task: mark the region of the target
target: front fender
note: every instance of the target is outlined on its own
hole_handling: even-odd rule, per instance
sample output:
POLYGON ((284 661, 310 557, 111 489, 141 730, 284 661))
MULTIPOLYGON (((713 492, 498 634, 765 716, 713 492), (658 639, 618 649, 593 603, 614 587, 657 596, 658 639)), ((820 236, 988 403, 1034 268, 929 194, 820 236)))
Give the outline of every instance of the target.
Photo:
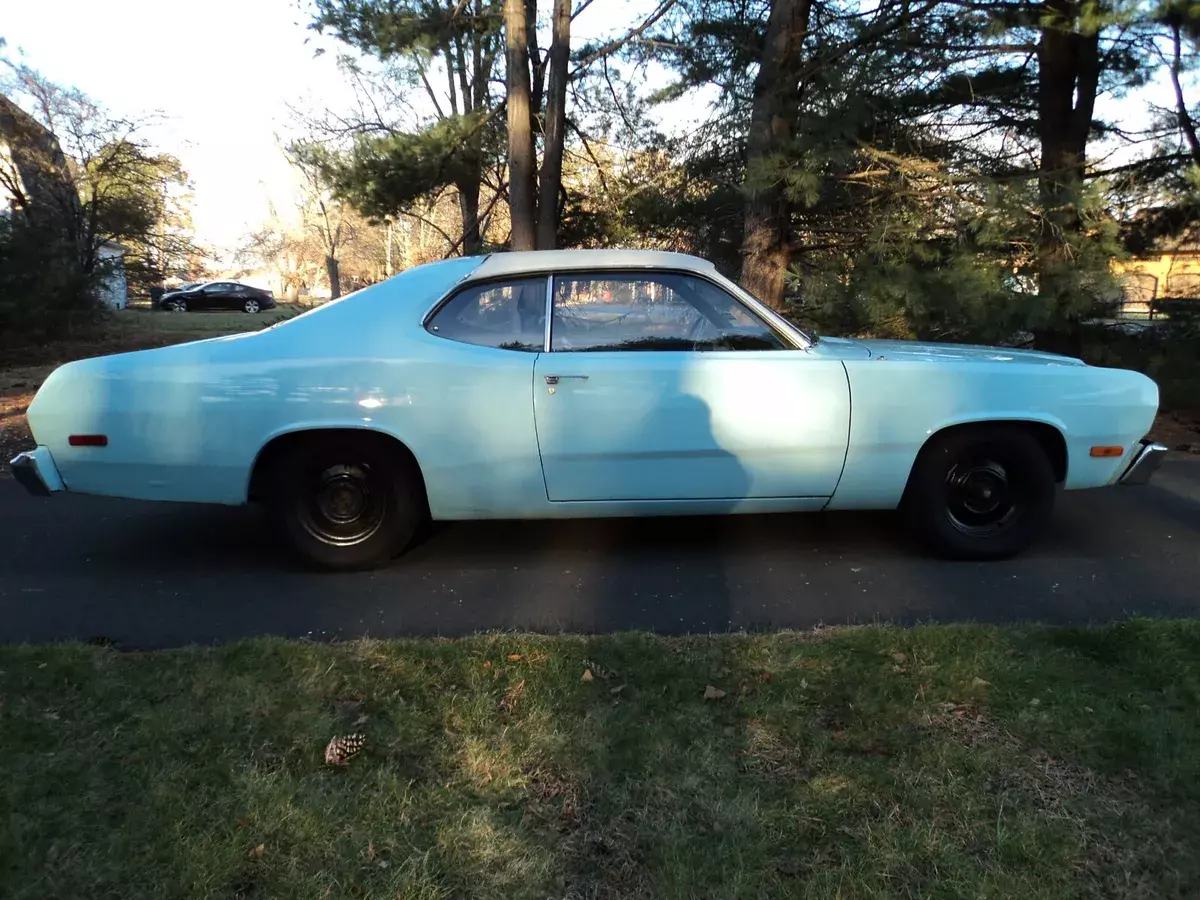
POLYGON ((958 425, 995 421, 1035 422, 1056 428, 1064 439, 1067 451, 1067 490, 1108 485, 1127 463, 1151 425, 1157 408, 1157 385, 1140 373, 1083 366, 1051 366, 971 361, 936 364, 898 360, 875 359, 845 362, 850 379, 853 410, 845 472, 828 509, 893 508, 898 505, 920 448, 938 431, 958 425), (1091 458, 1088 450, 1095 445, 1120 446, 1128 449, 1121 458, 1091 458))

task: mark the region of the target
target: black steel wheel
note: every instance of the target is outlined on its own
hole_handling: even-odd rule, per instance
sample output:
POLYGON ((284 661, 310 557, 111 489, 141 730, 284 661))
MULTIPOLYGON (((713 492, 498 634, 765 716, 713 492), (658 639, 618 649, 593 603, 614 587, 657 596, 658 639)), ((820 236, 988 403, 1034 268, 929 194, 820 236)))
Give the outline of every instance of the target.
POLYGON ((997 424, 956 428, 933 437, 919 455, 911 474, 902 505, 909 527, 938 555, 962 559, 996 559, 1012 556, 1029 546, 1039 536, 1051 516, 1057 485, 1052 466, 1040 442, 1019 424, 997 424))
POLYGON ((382 436, 369 433, 328 432, 300 438, 274 462, 267 499, 272 518, 291 546, 305 560, 321 568, 339 570, 366 568, 387 563, 405 548, 426 515, 426 504, 421 480, 401 448, 382 436))

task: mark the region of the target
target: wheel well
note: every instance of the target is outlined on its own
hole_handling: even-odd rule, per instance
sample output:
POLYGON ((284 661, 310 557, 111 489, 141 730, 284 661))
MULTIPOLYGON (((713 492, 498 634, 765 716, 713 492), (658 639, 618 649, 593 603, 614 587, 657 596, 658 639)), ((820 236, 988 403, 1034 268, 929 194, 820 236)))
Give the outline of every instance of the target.
POLYGON ((376 440, 386 445, 410 466, 424 493, 425 489, 423 474, 414 454, 403 442, 388 434, 368 429, 346 428, 309 429, 286 433, 271 440, 260 450, 252 467, 248 488, 248 500, 252 502, 262 500, 266 487, 266 478, 276 461, 297 446, 318 436, 342 435, 350 438, 376 440))
POLYGON ((1022 420, 986 420, 955 425, 946 427, 931 435, 922 447, 922 452, 936 438, 951 432, 963 431, 981 427, 1009 426, 1025 431, 1035 438, 1045 453, 1051 465, 1057 483, 1061 484, 1066 481, 1068 462, 1068 457, 1065 439, 1060 431, 1054 426, 1045 423, 1022 420))

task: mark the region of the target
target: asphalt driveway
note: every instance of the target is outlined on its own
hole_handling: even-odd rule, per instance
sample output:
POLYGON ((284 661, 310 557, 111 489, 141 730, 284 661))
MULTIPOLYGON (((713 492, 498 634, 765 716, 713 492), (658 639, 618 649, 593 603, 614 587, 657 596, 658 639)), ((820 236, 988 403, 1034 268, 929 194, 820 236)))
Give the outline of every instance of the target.
POLYGON ((703 632, 875 621, 1033 620, 1080 623, 1137 615, 1192 615, 1200 611, 1200 458, 1169 459, 1151 486, 1064 494, 1047 540, 1020 559, 999 563, 948 563, 925 558, 905 546, 892 515, 850 513, 752 517, 527 523, 465 523, 440 526, 406 556, 382 571, 344 575, 315 574, 297 569, 281 555, 258 510, 183 506, 74 496, 34 499, 8 478, 0 479, 0 642, 106 638, 128 647, 159 647, 267 634, 318 639, 459 633, 493 629, 593 631, 651 629, 662 632, 703 632))

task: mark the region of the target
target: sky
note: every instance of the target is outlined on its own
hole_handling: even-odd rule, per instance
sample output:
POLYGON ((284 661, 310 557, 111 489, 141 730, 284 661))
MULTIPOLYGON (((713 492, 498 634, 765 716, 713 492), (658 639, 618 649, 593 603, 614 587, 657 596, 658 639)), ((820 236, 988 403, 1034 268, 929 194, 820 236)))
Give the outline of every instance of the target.
MULTIPOLYGON (((336 65, 336 43, 307 29, 309 0, 111 0, 0 0, 0 35, 6 39, 8 58, 30 65, 55 82, 80 89, 118 116, 155 118, 145 135, 157 148, 180 157, 194 184, 193 219, 199 240, 226 255, 267 218, 270 201, 281 211, 293 209, 297 186, 279 145, 296 131, 293 109, 316 110, 346 108, 353 94, 336 65)), ((573 43, 622 33, 651 7, 648 0, 597 0, 573 24, 573 43)), ((1146 119, 1146 98, 1169 104, 1170 93, 1162 82, 1121 101, 1104 101, 1097 112, 1130 124, 1146 119)))

